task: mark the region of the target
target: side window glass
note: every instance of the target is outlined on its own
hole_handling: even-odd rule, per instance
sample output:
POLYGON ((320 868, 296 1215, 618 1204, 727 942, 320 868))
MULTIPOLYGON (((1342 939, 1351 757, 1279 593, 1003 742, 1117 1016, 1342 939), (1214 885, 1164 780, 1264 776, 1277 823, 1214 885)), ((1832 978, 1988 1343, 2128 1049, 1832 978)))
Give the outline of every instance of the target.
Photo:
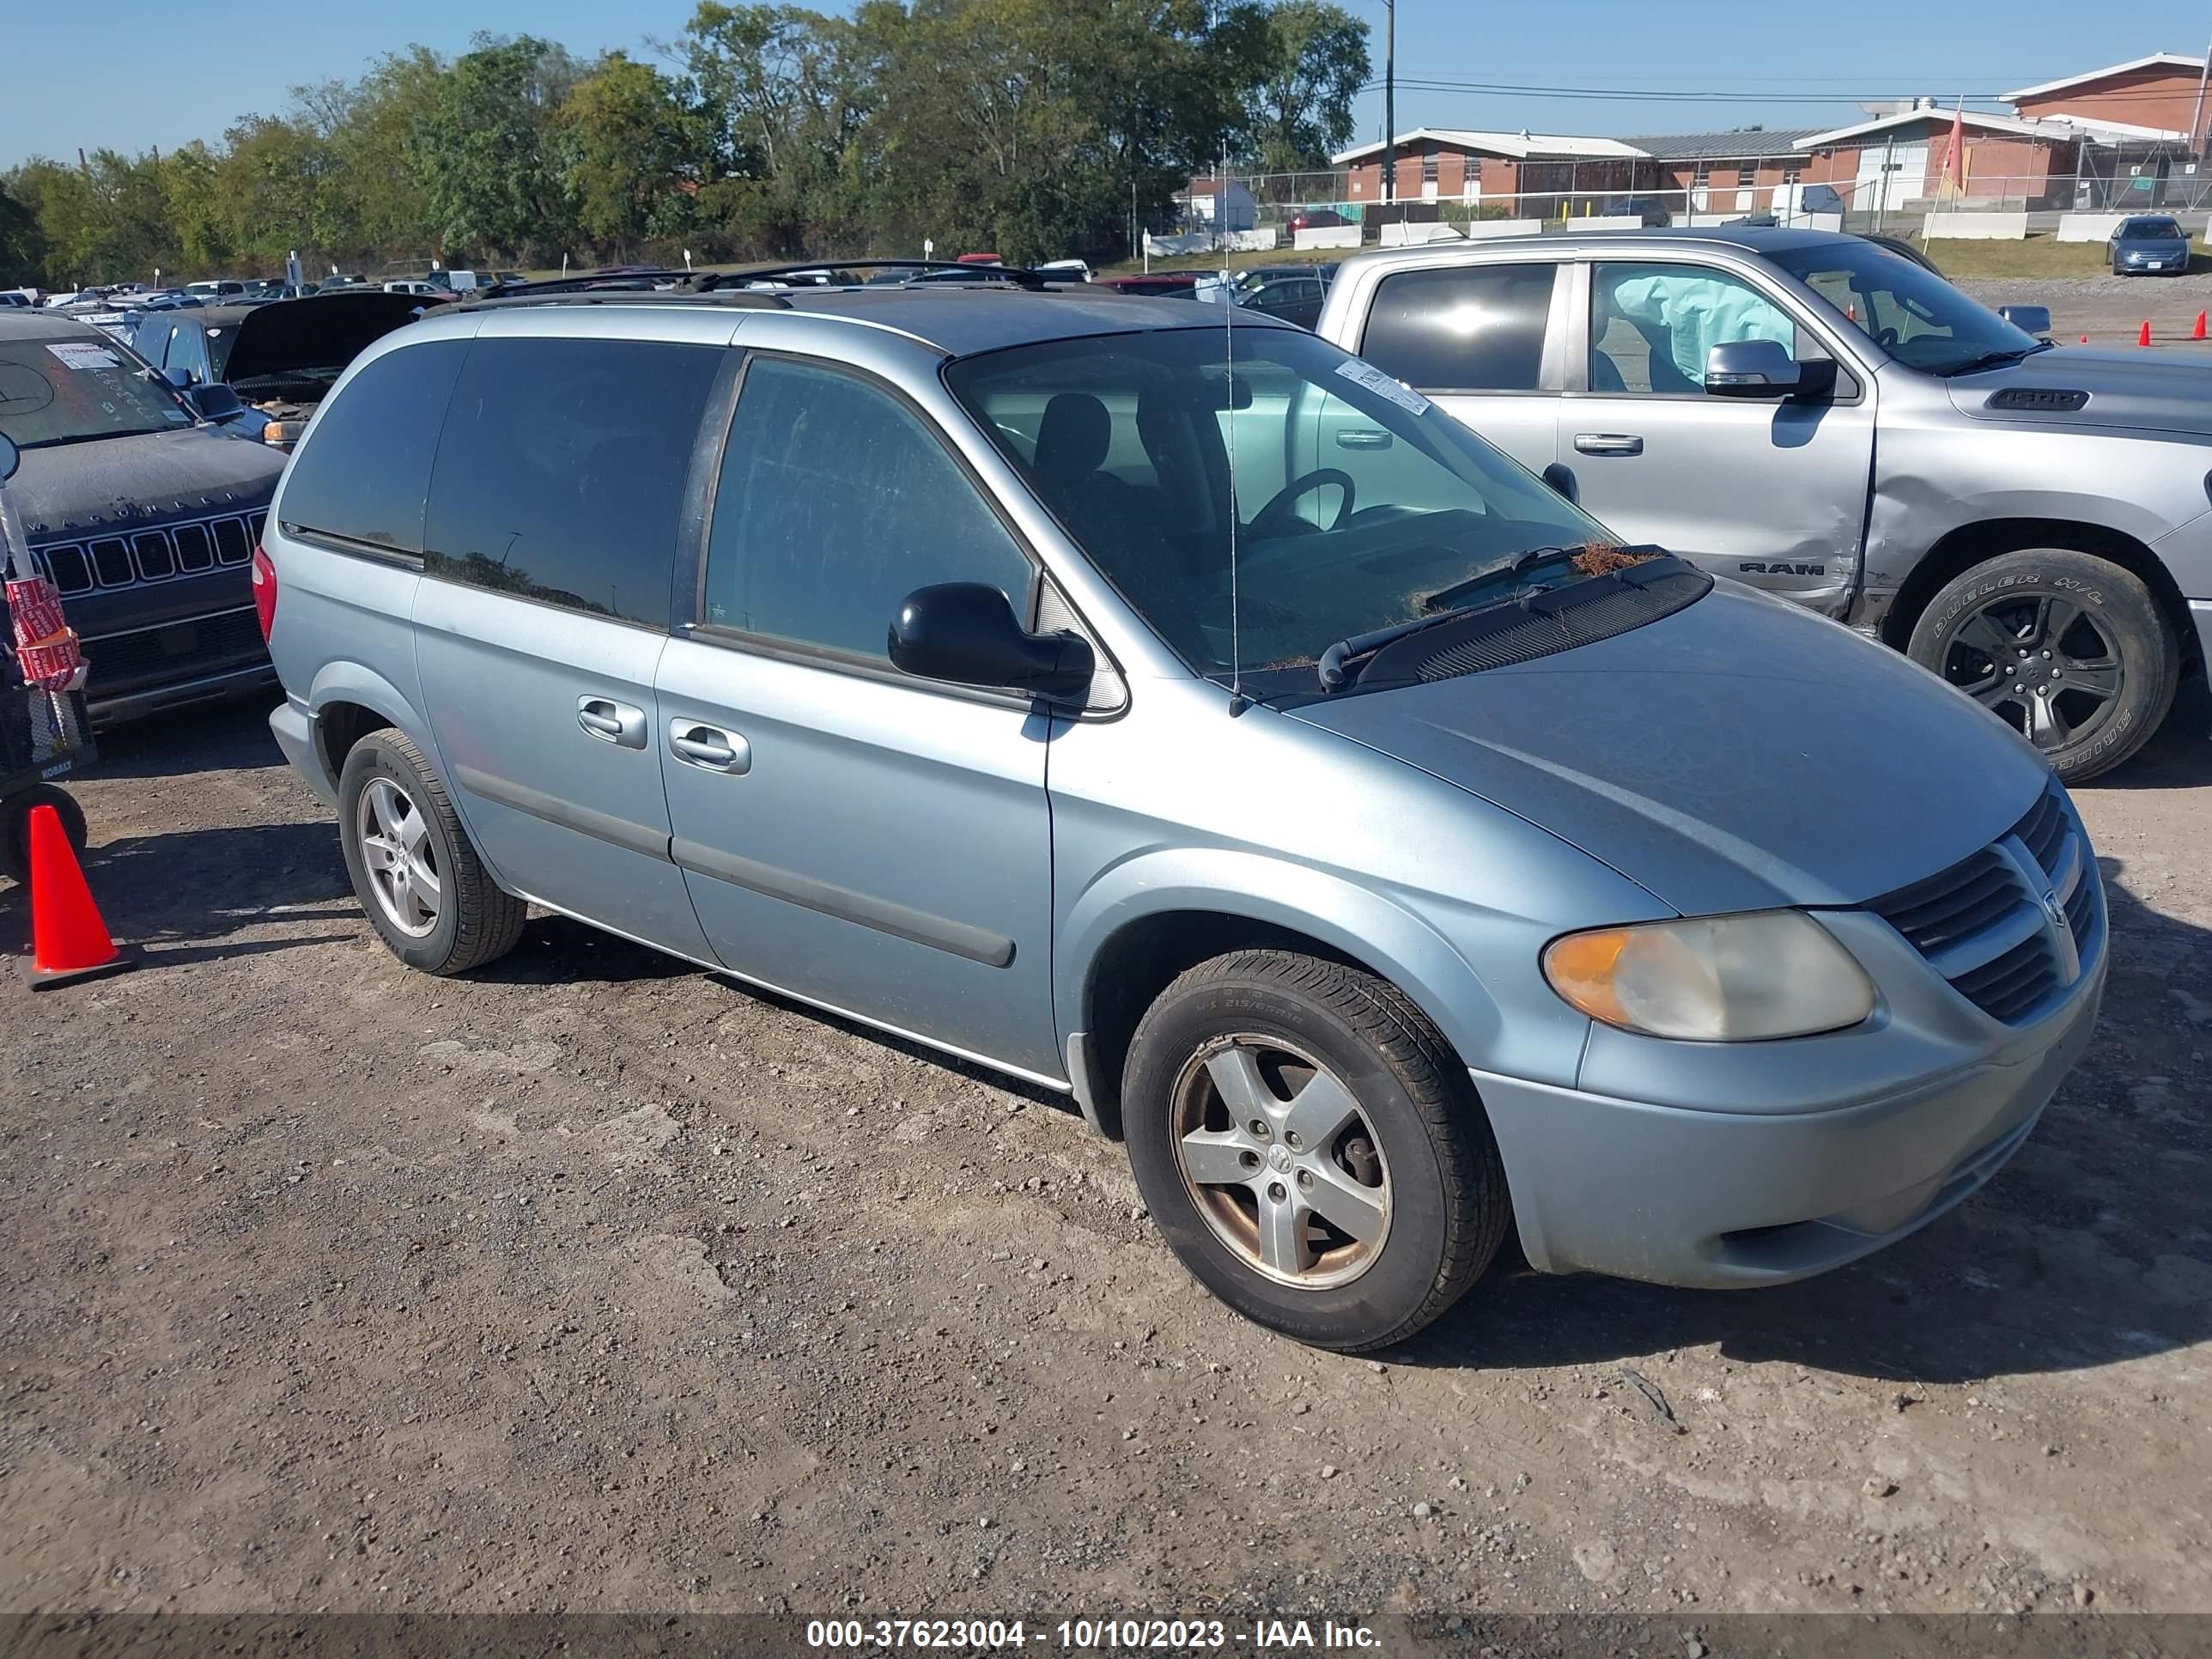
POLYGON ((912 410, 885 392, 848 374, 782 359, 760 358, 749 364, 726 450, 713 512, 702 620, 708 624, 872 659, 885 659, 889 629, 900 602, 916 587, 942 581, 978 581, 1000 587, 1020 615, 1027 605, 1031 564, 939 437, 912 410))
POLYGON ((1550 264, 1493 264, 1410 271, 1387 276, 1379 283, 1360 348, 1360 356, 1408 385, 1427 391, 1534 391, 1539 388, 1545 336, 1557 270, 1550 264))
POLYGON ((283 481, 275 514, 288 531, 318 532, 411 555, 422 554, 424 508, 440 428, 469 343, 462 340, 438 340, 387 352, 364 366, 343 389, 319 406, 283 481))
POLYGON ((628 340, 479 338, 469 349, 439 441, 425 525, 425 574, 642 625, 665 629, 668 623, 678 526, 691 457, 722 353, 717 347, 628 340))
POLYGON ((165 319, 149 319, 141 323, 134 334, 132 347, 154 368, 160 369, 165 366, 168 343, 173 326, 165 319))
POLYGON ((1717 343, 1762 339, 1776 341, 1797 356, 1797 329, 1791 318, 1749 283, 1709 267, 1671 264, 1597 264, 1592 270, 1589 381, 1592 392, 1674 395, 1702 393, 1706 353, 1717 343))

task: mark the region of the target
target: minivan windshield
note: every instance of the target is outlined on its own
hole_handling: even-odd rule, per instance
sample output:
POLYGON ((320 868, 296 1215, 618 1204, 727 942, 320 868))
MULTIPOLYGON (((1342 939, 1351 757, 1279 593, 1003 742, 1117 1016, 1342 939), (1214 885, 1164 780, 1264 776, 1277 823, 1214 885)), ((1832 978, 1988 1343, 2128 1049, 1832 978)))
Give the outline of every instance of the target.
POLYGON ((190 427, 195 417, 169 390, 149 376, 134 356, 106 337, 90 331, 0 338, 0 431, 26 449, 190 427))
POLYGON ((1892 357, 1909 367, 1940 376, 2014 361, 2040 349, 2042 343, 1923 267, 1869 242, 1846 236, 1766 255, 1772 264, 1805 284, 1845 316, 1892 357))
POLYGON ((1248 323, 1059 340, 978 355, 948 366, 947 384, 1117 591, 1197 672, 1224 680, 1241 663, 1245 684, 1313 685, 1313 665, 1334 641, 1481 599, 1486 577, 1511 591, 1515 556, 1541 549, 1616 545, 1616 538, 1542 483, 1397 380, 1300 330, 1248 323))

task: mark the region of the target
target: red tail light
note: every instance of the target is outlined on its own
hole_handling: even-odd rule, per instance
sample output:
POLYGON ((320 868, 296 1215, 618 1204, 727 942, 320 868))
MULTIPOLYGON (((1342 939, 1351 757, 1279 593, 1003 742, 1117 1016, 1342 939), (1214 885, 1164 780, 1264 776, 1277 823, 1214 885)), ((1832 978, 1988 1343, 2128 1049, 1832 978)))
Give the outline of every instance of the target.
POLYGON ((273 563, 263 548, 257 544, 253 550, 251 566, 252 586, 259 628, 265 644, 270 637, 277 603, 278 584, 273 563))

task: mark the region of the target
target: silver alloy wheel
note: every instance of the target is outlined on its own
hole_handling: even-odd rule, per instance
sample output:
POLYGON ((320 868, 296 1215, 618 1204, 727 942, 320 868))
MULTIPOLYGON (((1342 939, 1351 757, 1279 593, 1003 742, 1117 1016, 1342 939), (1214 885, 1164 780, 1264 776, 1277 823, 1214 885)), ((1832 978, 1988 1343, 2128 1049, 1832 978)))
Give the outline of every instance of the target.
POLYGON ((408 936, 426 937, 438 924, 442 892, 434 851, 422 813, 403 788, 389 777, 375 776, 362 792, 356 806, 356 835, 370 888, 386 919, 408 936))
POLYGON ((1276 1036, 1239 1033, 1211 1042, 1187 1061, 1175 1085, 1173 1126, 1177 1167, 1200 1213, 1215 1235, 1254 1270, 1279 1283, 1309 1291, 1329 1288, 1355 1280, 1378 1259, 1391 1225, 1391 1186, 1378 1135, 1351 1091, 1320 1062, 1276 1036))

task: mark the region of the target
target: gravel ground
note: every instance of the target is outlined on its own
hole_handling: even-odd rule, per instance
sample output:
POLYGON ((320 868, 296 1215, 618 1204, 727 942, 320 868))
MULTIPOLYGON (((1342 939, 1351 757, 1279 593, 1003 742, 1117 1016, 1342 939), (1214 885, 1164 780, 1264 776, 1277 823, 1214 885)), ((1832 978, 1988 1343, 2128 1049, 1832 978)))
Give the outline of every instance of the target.
MULTIPOLYGON (((2052 312, 2052 337, 2064 344, 2075 344, 2085 333, 2093 346, 2135 345, 2142 323, 2151 322, 2154 344, 2187 347, 2197 312, 2212 306, 2212 271, 2172 277, 2110 276, 1985 278, 1962 280, 1957 286, 1986 305, 2033 304, 2048 306, 2052 312)), ((1940 264, 1943 254, 1940 246, 1934 253, 1940 264)))
MULTIPOLYGON (((117 932, 144 946, 141 971, 13 1004, 0 1107, 0 1613, 621 1610, 885 1615, 1023 1611, 1637 1612, 1679 1621, 1735 1611, 2212 1611, 2207 1533, 2212 1272, 2205 1049, 2212 1044, 2212 747, 2199 695, 2143 757, 2080 796, 2110 884, 2116 964, 2100 1035, 2028 1146, 1992 1187, 1934 1227, 1854 1268, 1778 1291, 1705 1295, 1499 1267, 1453 1316, 1382 1364, 1314 1353, 1242 1322, 1197 1289, 1149 1232, 1122 1157, 1056 1101, 725 982, 560 919, 534 920, 515 955, 465 982, 407 974, 375 943, 347 890, 332 825, 279 762, 256 709, 118 732, 80 792, 94 826, 89 875, 117 932)), ((22 929, 22 894, 0 889, 6 927, 22 929)))

